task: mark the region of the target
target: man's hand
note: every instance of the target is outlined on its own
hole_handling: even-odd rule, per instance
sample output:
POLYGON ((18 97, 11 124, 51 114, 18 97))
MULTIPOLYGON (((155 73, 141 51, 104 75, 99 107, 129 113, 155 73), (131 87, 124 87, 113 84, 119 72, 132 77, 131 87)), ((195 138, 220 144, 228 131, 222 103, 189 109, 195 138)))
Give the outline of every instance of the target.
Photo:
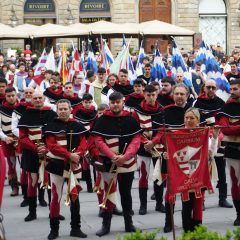
POLYGON ((144 149, 149 152, 149 150, 150 152, 153 147, 154 147, 154 143, 151 141, 149 141, 144 144, 144 149))
POLYGON ((70 155, 70 159, 73 164, 78 164, 80 159, 80 157, 78 153, 71 153, 70 155))
POLYGON ((10 144, 15 141, 14 140, 12 137, 11 137, 7 137, 3 140, 5 140, 6 144, 10 144))
POLYGON ((42 145, 37 147, 37 152, 39 156, 43 156, 47 151, 47 149, 45 145, 42 145))
POLYGON ((114 163, 119 167, 120 167, 124 164, 125 160, 123 155, 117 155, 113 160, 112 158, 113 163, 114 163))

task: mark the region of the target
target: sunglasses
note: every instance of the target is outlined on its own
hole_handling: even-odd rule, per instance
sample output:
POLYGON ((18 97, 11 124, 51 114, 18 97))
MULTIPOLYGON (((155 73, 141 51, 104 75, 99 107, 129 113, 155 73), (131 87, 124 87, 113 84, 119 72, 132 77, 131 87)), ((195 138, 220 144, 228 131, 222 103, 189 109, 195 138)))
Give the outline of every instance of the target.
POLYGON ((211 89, 216 90, 216 87, 214 86, 206 86, 206 87, 209 91, 211 89))

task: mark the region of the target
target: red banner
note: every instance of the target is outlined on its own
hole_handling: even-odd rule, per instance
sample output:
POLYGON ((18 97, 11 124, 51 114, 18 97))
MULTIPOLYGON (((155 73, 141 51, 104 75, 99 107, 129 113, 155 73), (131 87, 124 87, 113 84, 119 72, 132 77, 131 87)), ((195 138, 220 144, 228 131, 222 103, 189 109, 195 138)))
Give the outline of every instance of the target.
POLYGON ((209 132, 208 128, 193 131, 185 129, 174 132, 169 132, 166 137, 168 153, 168 171, 169 191, 170 201, 174 201, 176 193, 181 193, 183 201, 189 200, 189 192, 195 192, 195 195, 197 198, 202 196, 201 191, 203 188, 213 192, 213 189, 211 183, 210 176, 208 168, 208 152, 209 132))

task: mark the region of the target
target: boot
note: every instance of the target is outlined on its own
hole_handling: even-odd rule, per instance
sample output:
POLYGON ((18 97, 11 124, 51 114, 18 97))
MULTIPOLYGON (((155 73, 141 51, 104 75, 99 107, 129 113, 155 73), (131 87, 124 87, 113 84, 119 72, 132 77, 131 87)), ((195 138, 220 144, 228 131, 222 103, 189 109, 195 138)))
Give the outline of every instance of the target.
POLYGON ((115 206, 113 209, 112 213, 113 215, 122 216, 123 214, 123 212, 121 211, 115 206))
POLYGON ((22 188, 23 200, 20 205, 20 207, 24 207, 28 206, 27 190, 27 186, 28 188, 27 184, 22 184, 21 187, 22 188))
POLYGON ((219 188, 219 207, 229 208, 233 208, 233 205, 228 202, 227 199, 227 185, 228 184, 224 183, 219 184, 221 183, 218 184, 219 188))
POLYGON ((44 198, 45 189, 41 188, 40 189, 40 184, 38 184, 38 195, 39 205, 42 207, 47 207, 47 203, 44 198))
POLYGON ((79 199, 77 198, 74 203, 71 199, 70 213, 71 211, 71 221, 70 223, 71 227, 70 236, 82 238, 86 238, 87 236, 86 234, 81 231, 80 216, 80 206, 79 199))
POLYGON ((12 178, 14 179, 9 180, 10 185, 12 189, 12 192, 10 194, 11 197, 18 196, 19 194, 19 190, 17 178, 12 178))
POLYGON ((57 238, 59 235, 59 219, 57 218, 50 218, 50 226, 51 230, 48 236, 48 240, 52 240, 57 238))
POLYGON ((182 211, 182 224, 184 231, 184 232, 193 231, 194 227, 194 225, 193 220, 191 215, 191 211, 182 211))
POLYGON ((154 192, 156 200, 156 205, 155 210, 159 212, 165 213, 165 207, 162 202, 163 202, 163 195, 164 187, 162 183, 160 186, 158 185, 154 182, 154 192))
POLYGON ((136 228, 133 224, 131 212, 130 211, 128 212, 124 212, 123 216, 124 215, 125 231, 126 232, 136 232, 136 228))
POLYGON ((109 233, 110 231, 111 222, 112 214, 111 212, 103 212, 103 217, 102 226, 100 230, 96 232, 96 235, 100 237, 105 235, 109 233))
POLYGON ((145 188, 139 188, 140 205, 139 214, 140 215, 145 215, 147 212, 147 190, 149 189, 145 188))
POLYGON ((236 210, 237 214, 237 217, 234 222, 234 226, 240 226, 240 200, 233 200, 234 206, 236 210))
POLYGON ((196 228, 197 227, 202 224, 202 220, 193 220, 193 232, 196 228))
MULTIPOLYGON (((163 229, 164 233, 167 233, 172 231, 172 224, 171 213, 170 204, 169 202, 165 202, 165 224, 163 229)), ((174 213, 174 206, 175 206, 173 203, 173 215, 174 213)))
POLYGON ((155 194, 153 193, 150 198, 152 200, 156 200, 155 194))
POLYGON ((29 206, 29 213, 27 217, 25 217, 24 221, 26 222, 34 220, 37 218, 36 213, 37 202, 37 198, 35 197, 30 197, 28 198, 29 206))

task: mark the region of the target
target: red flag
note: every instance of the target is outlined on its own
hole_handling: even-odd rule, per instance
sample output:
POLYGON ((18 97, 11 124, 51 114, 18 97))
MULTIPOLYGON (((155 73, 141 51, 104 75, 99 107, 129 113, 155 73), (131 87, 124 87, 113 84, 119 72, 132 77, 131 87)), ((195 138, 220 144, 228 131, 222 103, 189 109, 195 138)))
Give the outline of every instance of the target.
POLYGON ((74 75, 79 74, 82 70, 83 72, 83 68, 81 60, 79 53, 77 49, 75 49, 74 54, 74 55, 71 67, 68 78, 68 82, 72 82, 74 75))
POLYGON ((181 193, 183 201, 189 200, 189 191, 194 192, 196 197, 202 197, 201 190, 203 188, 207 189, 213 193, 213 188, 211 184, 210 176, 208 168, 208 151, 209 131, 207 128, 194 131, 195 132, 185 129, 172 133, 168 133, 166 138, 168 147, 168 163, 169 187, 169 200, 173 202, 177 193, 181 193))
POLYGON ((2 150, 2 146, 0 144, 0 209, 2 205, 2 200, 4 185, 5 178, 6 172, 6 165, 4 155, 2 150))

